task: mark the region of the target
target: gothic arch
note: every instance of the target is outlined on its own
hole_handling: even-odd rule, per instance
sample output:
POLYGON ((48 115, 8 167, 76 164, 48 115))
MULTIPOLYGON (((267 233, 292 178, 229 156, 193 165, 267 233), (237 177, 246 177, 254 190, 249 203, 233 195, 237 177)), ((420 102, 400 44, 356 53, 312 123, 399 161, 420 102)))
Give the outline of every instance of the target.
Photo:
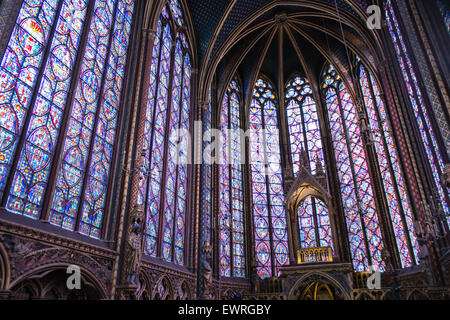
POLYGON ((298 279, 291 289, 288 294, 288 300, 295 300, 299 298, 302 292, 300 292, 304 287, 313 282, 317 282, 327 284, 336 291, 334 296, 345 300, 351 300, 349 289, 336 279, 328 274, 321 272, 309 272, 298 279))
POLYGON ((108 298, 107 292, 103 286, 93 273, 86 267, 80 266, 81 274, 81 290, 68 290, 66 282, 69 275, 66 272, 68 264, 54 263, 39 267, 20 277, 11 283, 8 289, 12 291, 14 295, 21 299, 25 299, 34 297, 48 299, 95 299, 95 300, 108 298))
POLYGON ((139 287, 136 294, 136 298, 139 300, 150 300, 152 296, 152 293, 151 282, 146 272, 142 271, 139 274, 139 287))
POLYGON ((416 288, 413 290, 407 295, 406 300, 430 300, 430 298, 428 294, 422 290, 417 288, 416 288))
MULTIPOLYGON (((325 18, 335 22, 336 18, 336 8, 330 4, 322 3, 318 4, 305 1, 273 1, 256 11, 233 29, 226 41, 223 42, 213 56, 211 56, 215 44, 215 40, 209 43, 204 59, 200 74, 199 93, 202 101, 206 101, 207 93, 214 74, 220 61, 241 40, 258 29, 267 28, 263 31, 258 33, 264 33, 271 28, 270 24, 274 23, 274 19, 268 19, 255 25, 251 25, 259 18, 279 6, 285 6, 302 7, 319 11, 319 13, 297 13, 285 15, 290 19, 297 19, 308 15, 325 18)), ((367 15, 363 12, 359 6, 354 4, 352 7, 359 12, 360 17, 356 18, 344 11, 340 9, 340 16, 345 27, 353 30, 362 37, 358 40, 345 29, 346 36, 349 40, 347 44, 365 60, 370 66, 371 71, 377 69, 372 67, 377 61, 382 60, 383 52, 380 38, 377 31, 368 31, 365 23, 367 15), (362 52, 358 47, 372 43, 377 44, 362 52), (353 45, 356 40, 359 45, 353 45)), ((342 43, 341 35, 336 33, 330 32, 325 28, 309 23, 309 27, 324 33, 342 43)), ((301 18, 294 23, 303 23, 301 18)), ((220 24, 216 33, 220 31, 220 24)), ((236 59, 237 62, 243 59, 236 59)), ((318 50, 317 43, 315 45, 318 50)))
POLYGON ((178 288, 176 295, 176 300, 191 300, 192 298, 192 291, 189 285, 186 281, 183 281, 178 288))
POLYGON ((9 286, 10 276, 10 265, 7 253, 5 248, 2 242, 0 242, 0 290, 4 290, 9 286))
POLYGON ((157 282, 152 291, 153 293, 152 299, 155 300, 174 300, 174 297, 173 284, 171 280, 168 276, 162 276, 157 282))
MULTIPOLYGON (((142 31, 152 31, 156 32, 159 18, 164 7, 170 0, 158 0, 154 1, 146 1, 143 17, 142 31)), ((198 63, 198 59, 195 53, 197 50, 197 42, 195 36, 194 28, 191 14, 187 4, 186 5, 186 0, 178 0, 182 8, 183 12, 184 21, 186 24, 186 33, 188 40, 189 45, 191 49, 192 63, 193 69, 197 68, 198 63)))

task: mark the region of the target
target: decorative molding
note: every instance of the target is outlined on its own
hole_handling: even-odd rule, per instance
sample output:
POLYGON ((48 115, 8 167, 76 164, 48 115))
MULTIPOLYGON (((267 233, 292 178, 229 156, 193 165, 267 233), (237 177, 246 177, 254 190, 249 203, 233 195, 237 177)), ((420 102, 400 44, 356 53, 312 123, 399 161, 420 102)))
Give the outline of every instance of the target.
POLYGON ((78 251, 87 254, 109 259, 114 259, 118 254, 113 250, 96 246, 50 233, 40 230, 17 224, 0 219, 0 233, 9 234, 31 240, 38 241, 45 244, 78 251))

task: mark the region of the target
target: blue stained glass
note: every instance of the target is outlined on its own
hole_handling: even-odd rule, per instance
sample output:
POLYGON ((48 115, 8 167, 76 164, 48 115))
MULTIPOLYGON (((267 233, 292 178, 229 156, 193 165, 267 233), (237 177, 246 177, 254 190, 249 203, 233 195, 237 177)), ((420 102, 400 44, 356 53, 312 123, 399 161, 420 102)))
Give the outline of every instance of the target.
MULTIPOLYGON (((94 238, 99 238, 110 164, 112 160, 115 127, 117 120, 125 58, 122 58, 121 65, 111 64, 118 41, 126 52, 131 28, 134 0, 97 0, 93 5, 91 24, 86 26, 88 0, 33 1, 25 0, 19 15, 16 28, 11 36, 10 50, 5 53, 7 63, 0 67, 0 87, 5 89, 3 66, 6 71, 18 73, 16 84, 20 85, 18 98, 9 101, 0 88, 0 126, 7 117, 11 117, 2 103, 18 102, 15 106, 17 120, 13 133, 25 135, 25 142, 21 151, 14 155, 17 137, 12 145, 7 146, 11 152, 1 152, 0 159, 7 158, 9 162, 16 156, 17 169, 12 178, 12 184, 7 201, 7 210, 36 219, 40 216, 45 193, 49 193, 47 185, 51 170, 57 170, 54 197, 50 203, 49 222, 69 230, 75 230, 79 208, 82 203, 84 212, 87 205, 92 204, 88 220, 84 214, 80 219, 79 231, 94 238), (60 155, 54 155, 64 116, 70 111, 60 155), (118 71, 115 81, 115 91, 110 90, 103 95, 100 89, 108 90, 111 77, 101 80, 104 73, 111 74, 111 68, 118 71), (79 78, 72 80, 75 60, 82 57, 79 78), (73 101, 67 101, 70 82, 76 83, 73 101), (97 122, 104 121, 103 114, 110 121, 110 125, 96 130, 97 122), (29 121, 21 132, 28 107, 32 113, 29 121), (79 49, 81 36, 85 32, 87 39, 85 47, 79 49), (110 145, 102 145, 97 133, 105 134, 104 138, 110 145), (61 157, 61 166, 53 169, 55 157, 61 157), (41 61, 47 46, 49 53, 47 60, 41 61), (34 105, 29 107, 33 91, 36 97, 34 105), (89 156, 92 161, 104 161, 102 165, 87 162, 89 156), (89 142, 95 138, 91 151, 89 142), (39 71, 43 75, 36 81, 39 71), (97 153, 101 149, 104 159, 97 153), (54 34, 49 33, 54 24, 54 34), (90 172, 84 172, 89 164, 90 172), (87 201, 81 199, 83 192, 87 201), (104 101, 110 104, 106 109, 104 101), (96 204, 88 203, 92 199, 96 204)), ((1 133, 2 138, 15 138, 1 133)), ((6 175, 1 177, 3 189, 6 175)), ((0 172, 7 174, 7 165, 0 172)))
POLYGON ((143 162, 140 171, 139 192, 137 202, 146 211, 146 219, 144 253, 153 257, 159 254, 158 248, 163 259, 181 265, 185 264, 184 257, 185 228, 187 196, 188 158, 188 141, 179 135, 180 131, 189 129, 190 98, 191 84, 191 64, 185 35, 180 31, 174 38, 176 44, 172 45, 173 39, 171 27, 168 22, 170 9, 174 18, 181 17, 181 10, 178 16, 173 11, 172 2, 162 10, 158 24, 158 28, 153 47, 145 120, 145 129, 142 147, 143 162), (162 239, 161 248, 157 247, 158 238, 162 239), (161 186, 164 180, 164 187, 161 186))
POLYGON ((385 265, 381 258, 383 247, 382 237, 375 206, 375 202, 366 160, 365 150, 362 144, 361 134, 358 124, 357 112, 350 95, 342 80, 331 65, 323 74, 323 89, 327 104, 330 122, 331 134, 333 141, 344 207, 352 254, 354 269, 358 271, 369 270, 370 263, 380 271, 384 271, 385 265), (366 242, 369 252, 366 251, 366 242))
POLYGON ((430 116, 427 110, 418 82, 414 69, 403 39, 394 9, 390 0, 386 1, 386 16, 387 22, 397 56, 411 103, 422 140, 435 183, 446 217, 448 226, 450 223, 450 209, 448 205, 449 189, 445 190, 442 186, 439 178, 444 171, 444 164, 437 143, 437 139, 433 128, 431 124, 430 116))
POLYGON ((56 31, 51 44, 49 57, 45 64, 44 71, 38 92, 36 102, 26 133, 26 141, 20 153, 17 170, 14 174, 13 182, 7 202, 7 210, 17 214, 21 214, 35 219, 39 217, 43 198, 53 159, 53 155, 65 105, 73 67, 78 48, 73 46, 73 42, 77 43, 81 34, 87 7, 87 1, 73 2, 64 0, 56 27, 56 31), (69 18, 81 22, 76 24, 67 22, 69 18))
POLYGON ((131 32, 132 20, 134 9, 134 0, 119 0, 115 20, 115 25, 112 36, 111 50, 106 69, 107 74, 104 85, 103 91, 101 92, 102 102, 99 110, 98 121, 94 130, 95 135, 93 146, 91 150, 92 155, 89 167, 92 169, 87 171, 88 177, 84 198, 80 225, 86 225, 89 231, 81 233, 98 239, 100 235, 100 222, 103 218, 107 188, 111 172, 112 152, 115 141, 118 122, 119 109, 124 77, 125 77, 124 71, 127 59, 128 46, 131 32))
MULTIPOLYGON (((53 215, 65 217, 69 209, 72 217, 72 212, 77 211, 79 202, 78 198, 81 196, 84 171, 86 165, 94 123, 95 115, 97 111, 99 83, 104 70, 111 26, 113 18, 115 2, 109 2, 104 1, 96 1, 94 10, 95 14, 90 27, 88 36, 89 40, 86 46, 76 91, 73 109, 69 122, 68 132, 63 149, 63 162, 58 174, 56 190, 49 219, 53 225, 57 220, 53 215)), ((76 227, 72 223, 64 226, 72 231, 76 227)))
POLYGON ((413 245, 413 251, 417 256, 419 248, 415 234, 413 219, 411 210, 406 192, 406 188, 399 167, 399 161, 396 151, 393 138, 380 92, 377 85, 370 74, 365 69, 361 64, 359 72, 359 76, 369 121, 370 126, 377 131, 373 135, 374 140, 382 177, 393 226, 398 249, 403 267, 408 267, 417 261, 414 256, 410 257, 408 241, 409 239, 413 245), (392 166, 393 174, 389 171, 392 166), (404 217, 406 224, 402 223, 404 217), (376 133, 381 131, 381 134, 376 133))
POLYGON ((219 202, 220 212, 219 217, 220 237, 220 275, 228 277, 245 277, 244 231, 243 206, 241 155, 240 118, 240 102, 239 98, 240 90, 237 80, 233 79, 229 85, 223 99, 220 119, 222 135, 221 148, 221 158, 219 182, 220 193, 219 202))
POLYGON ((294 175, 298 173, 301 165, 300 160, 302 154, 304 151, 310 166, 307 169, 314 175, 318 169, 316 167, 319 163, 323 168, 325 167, 319 121, 316 104, 312 96, 312 90, 310 84, 306 78, 296 77, 289 81, 286 87, 286 94, 285 96, 288 125, 290 133, 290 139, 291 153, 294 175))
POLYGON ((0 65, 0 197, 2 196, 11 165, 16 151, 18 139, 22 132, 26 115, 30 106, 31 97, 37 83, 37 77, 43 63, 44 51, 49 42, 50 30, 55 20, 56 9, 58 4, 58 0, 36 1, 24 1, 20 11, 0 65))
POLYGON ((275 93, 271 84, 264 80, 258 79, 254 89, 249 118, 250 136, 249 140, 253 196, 253 213, 255 229, 255 246, 257 274, 261 279, 278 275, 280 266, 285 265, 289 260, 287 238, 287 229, 285 210, 283 205, 284 199, 284 192, 282 186, 282 178, 277 115, 275 93), (269 233, 271 227, 273 231, 272 242, 269 233))

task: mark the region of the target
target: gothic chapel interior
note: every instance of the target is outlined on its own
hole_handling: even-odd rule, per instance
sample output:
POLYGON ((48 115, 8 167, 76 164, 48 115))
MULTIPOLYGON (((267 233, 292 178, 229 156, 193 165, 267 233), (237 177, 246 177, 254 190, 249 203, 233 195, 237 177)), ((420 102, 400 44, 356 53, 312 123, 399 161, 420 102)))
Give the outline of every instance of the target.
POLYGON ((113 300, 405 300, 450 299, 450 40, 450 2, 441 0, 0 0, 0 299, 113 300), (69 288, 66 283, 69 268, 80 270, 81 288, 69 288), (369 285, 372 275, 380 276, 374 286, 369 285))

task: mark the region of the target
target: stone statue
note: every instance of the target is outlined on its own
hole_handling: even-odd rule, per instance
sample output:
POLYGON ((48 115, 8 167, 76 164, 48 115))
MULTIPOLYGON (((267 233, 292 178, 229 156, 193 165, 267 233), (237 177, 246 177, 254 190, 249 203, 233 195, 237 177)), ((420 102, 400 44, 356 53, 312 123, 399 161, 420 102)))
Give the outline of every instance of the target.
POLYGON ((203 275, 203 296, 208 299, 211 298, 212 294, 211 287, 212 289, 212 274, 213 272, 211 264, 212 256, 212 248, 209 242, 205 240, 203 247, 203 257, 202 261, 203 275))
POLYGON ((130 214, 130 226, 128 234, 128 238, 125 249, 124 270, 125 275, 127 284, 137 285, 138 279, 137 277, 139 269, 139 265, 141 256, 141 236, 143 228, 143 224, 144 214, 142 210, 135 206, 130 214))

